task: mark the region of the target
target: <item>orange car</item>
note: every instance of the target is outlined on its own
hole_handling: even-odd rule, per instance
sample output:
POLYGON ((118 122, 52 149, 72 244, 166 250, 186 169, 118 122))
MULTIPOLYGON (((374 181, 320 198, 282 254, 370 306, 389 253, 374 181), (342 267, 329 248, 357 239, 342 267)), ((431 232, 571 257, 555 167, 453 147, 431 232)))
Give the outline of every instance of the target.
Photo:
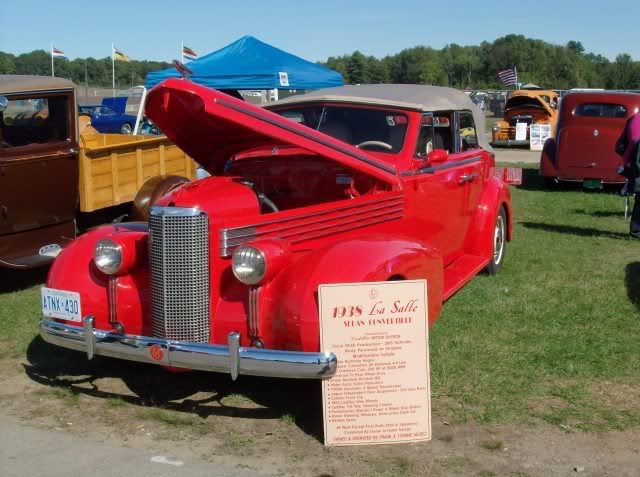
POLYGON ((557 118, 558 95, 555 91, 543 90, 515 90, 508 99, 505 106, 503 119, 496 121, 492 128, 492 146, 530 146, 530 125, 535 124, 547 124, 551 126, 551 137, 554 137, 557 118), (526 124, 523 128, 521 138, 516 132, 518 122, 526 124))

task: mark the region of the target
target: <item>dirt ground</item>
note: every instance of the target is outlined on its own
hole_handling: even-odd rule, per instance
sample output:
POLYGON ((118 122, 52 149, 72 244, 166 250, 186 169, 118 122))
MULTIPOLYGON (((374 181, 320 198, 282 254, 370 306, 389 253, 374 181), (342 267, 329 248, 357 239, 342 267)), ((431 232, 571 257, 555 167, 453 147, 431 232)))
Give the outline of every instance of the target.
POLYGON ((262 473, 292 476, 419 476, 423 475, 536 476, 593 475, 640 476, 640 431, 586 433, 567 426, 557 427, 540 422, 506 426, 487 426, 447 422, 437 410, 446 408, 446 402, 433 401, 433 438, 431 442, 397 445, 327 448, 322 445, 322 418, 319 383, 241 377, 235 384, 225 375, 202 373, 171 374, 157 367, 102 358, 87 362, 84 354, 63 350, 53 350, 39 338, 35 337, 25 358, 5 358, 0 363, 0 422, 13 422, 80 436, 113 445, 123 445, 262 473))

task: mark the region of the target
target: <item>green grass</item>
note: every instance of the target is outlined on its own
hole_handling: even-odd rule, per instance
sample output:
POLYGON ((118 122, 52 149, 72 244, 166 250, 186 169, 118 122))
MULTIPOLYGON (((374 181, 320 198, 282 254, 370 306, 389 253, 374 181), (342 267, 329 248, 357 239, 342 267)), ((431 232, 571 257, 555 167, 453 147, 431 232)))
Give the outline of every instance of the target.
POLYGON ((542 186, 534 170, 528 170, 523 188, 512 188, 514 211, 514 239, 508 246, 504 269, 495 277, 479 276, 466 286, 445 305, 440 318, 431 331, 432 390, 436 400, 434 412, 454 415, 461 421, 473 420, 482 423, 506 423, 541 418, 553 423, 567 423, 582 429, 623 428, 640 425, 640 405, 621 408, 598 397, 593 391, 593 386, 606 381, 613 386, 635 383, 640 367, 640 314, 638 308, 640 293, 640 244, 627 237, 628 223, 623 220, 623 199, 611 192, 587 192, 574 188, 548 191, 537 189, 542 186))
MULTIPOLYGON (((534 170, 527 170, 524 187, 512 189, 514 212, 514 240, 508 246, 503 271, 494 277, 477 276, 445 304, 441 316, 430 332, 433 408, 435 414, 457 423, 471 421, 486 424, 534 424, 541 419, 564 429, 622 429, 640 426, 640 322, 640 243, 627 237, 628 225, 622 218, 623 200, 613 192, 586 192, 577 188, 543 190, 534 170)), ((39 287, 45 273, 0 273, 0 357, 21 358, 36 336, 39 317, 39 287)), ((139 417, 169 426, 200 427, 198 419, 169 411, 144 409, 139 417)), ((289 424, 309 409, 287 409, 281 416, 282 422, 289 424)), ((222 400, 225 405, 233 406, 252 402, 240 394, 230 394, 222 400)), ((39 359, 55 360, 54 352, 45 348, 39 359)), ((242 447, 245 443, 232 439, 231 447, 242 447)), ((107 406, 118 408, 122 403, 108 401, 107 406)), ((76 397, 59 395, 71 401, 76 397)))

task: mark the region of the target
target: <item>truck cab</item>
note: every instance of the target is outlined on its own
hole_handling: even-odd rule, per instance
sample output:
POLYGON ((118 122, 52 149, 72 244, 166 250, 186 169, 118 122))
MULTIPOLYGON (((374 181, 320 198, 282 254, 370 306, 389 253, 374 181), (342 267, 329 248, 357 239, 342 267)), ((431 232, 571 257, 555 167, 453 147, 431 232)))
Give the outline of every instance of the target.
POLYGON ((75 217, 78 200, 78 140, 76 120, 76 96, 74 84, 64 79, 33 76, 6 75, 0 78, 0 267, 19 268, 29 268, 51 262, 64 246, 75 237, 75 217))

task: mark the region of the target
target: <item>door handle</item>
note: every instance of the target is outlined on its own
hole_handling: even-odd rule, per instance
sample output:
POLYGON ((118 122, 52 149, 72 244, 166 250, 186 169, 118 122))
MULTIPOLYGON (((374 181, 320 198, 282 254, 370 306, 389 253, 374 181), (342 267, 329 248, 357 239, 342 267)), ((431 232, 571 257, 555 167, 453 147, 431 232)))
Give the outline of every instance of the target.
POLYGON ((458 181, 459 184, 462 185, 468 182, 470 182, 474 180, 479 174, 477 173, 474 173, 470 174, 465 174, 461 176, 460 177, 458 181))
POLYGON ((77 147, 73 147, 69 149, 69 153, 74 155, 78 153, 79 151, 77 147))

